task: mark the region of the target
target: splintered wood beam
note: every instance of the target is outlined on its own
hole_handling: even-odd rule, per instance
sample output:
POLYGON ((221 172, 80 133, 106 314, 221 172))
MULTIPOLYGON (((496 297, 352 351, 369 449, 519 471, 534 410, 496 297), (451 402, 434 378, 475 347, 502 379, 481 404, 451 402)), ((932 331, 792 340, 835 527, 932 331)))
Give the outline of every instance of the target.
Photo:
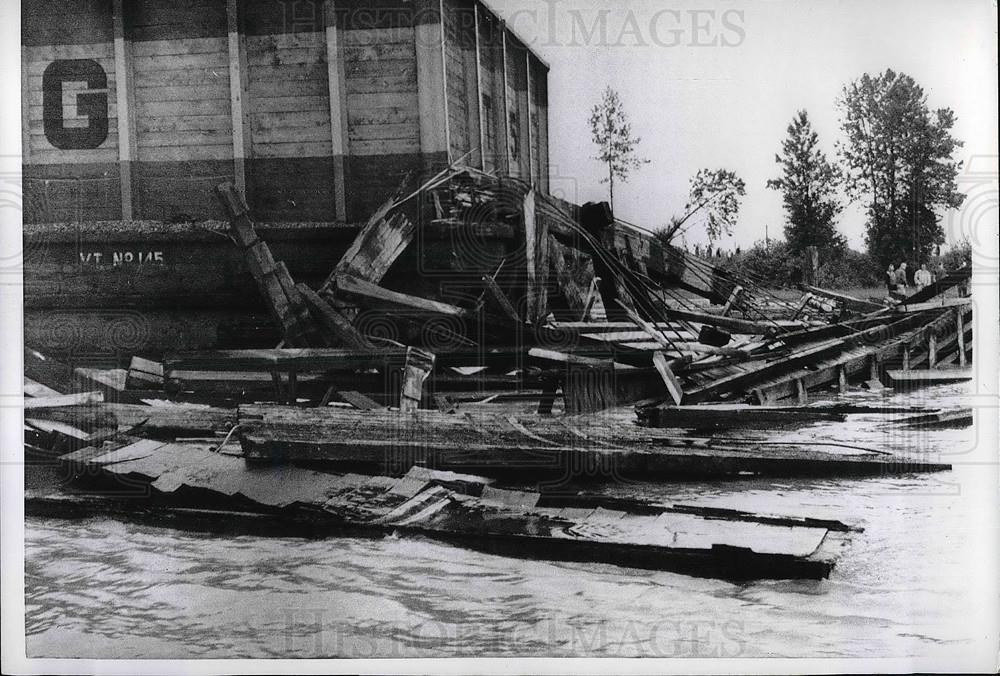
POLYGON ((669 362, 666 357, 662 352, 656 351, 653 355, 653 363, 655 368, 663 381, 668 393, 675 405, 680 405, 684 398, 684 393, 681 384, 674 374, 669 362))
POLYGON ((337 394, 343 401, 349 404, 353 407, 360 410, 378 410, 387 408, 359 391, 345 390, 347 391, 338 391, 337 394))
POLYGON ((914 303, 902 304, 895 307, 894 311, 898 313, 912 313, 945 308, 966 306, 971 304, 971 297, 962 297, 960 298, 946 298, 918 303, 914 303))
POLYGON ((24 403, 24 409, 36 409, 79 405, 101 403, 105 400, 102 392, 96 391, 73 394, 45 397, 25 398, 24 403))
POLYGON ((376 284, 380 283, 392 265, 410 244, 415 232, 415 225, 402 213, 397 213, 387 218, 380 218, 367 224, 357 236, 340 260, 321 289, 325 289, 335 284, 339 277, 347 275, 376 284))
POLYGON ((496 282, 494 276, 484 275, 482 279, 484 283, 486 291, 485 297, 487 302, 487 306, 497 311, 502 316, 509 320, 513 325, 521 325, 522 321, 515 308, 506 295, 496 282))
POLYGON ((804 288, 812 294, 830 299, 841 303, 847 308, 861 312, 870 312, 884 309, 883 305, 856 298, 847 294, 832 291, 813 286, 805 286, 804 288))
POLYGON ((132 356, 125 383, 126 389, 162 389, 164 382, 163 367, 162 363, 136 356, 132 356))
POLYGON ((732 318, 706 313, 695 312, 673 309, 666 309, 665 313, 669 319, 673 319, 696 322, 726 329, 735 333, 758 335, 768 335, 778 332, 782 327, 776 324, 732 318))
POLYGON ((581 322, 587 322, 593 309, 593 307, 599 297, 601 280, 595 276, 592 280, 582 307, 580 318, 581 322))
POLYGON ((525 237, 527 277, 527 320, 536 325, 543 322, 548 312, 547 285, 549 265, 547 221, 536 214, 536 193, 533 189, 528 191, 523 200, 522 209, 525 237))
POLYGON ((795 311, 792 316, 793 320, 798 318, 808 305, 813 298, 813 293, 805 293, 801 299, 795 311))
POLYGON ((738 301, 744 290, 743 286, 737 285, 732 292, 724 306, 721 314, 724 316, 729 314, 738 301))
POLYGON ((367 281, 347 276, 343 276, 336 279, 335 297, 349 304, 355 304, 366 309, 376 309, 399 310, 413 314, 443 315, 464 318, 468 313, 463 309, 456 306, 386 289, 367 281))
POLYGON ((403 371, 403 378, 400 399, 400 411, 413 411, 419 408, 423 392, 423 385, 427 377, 433 369, 435 360, 435 354, 413 347, 407 347, 406 360, 403 371))
POLYGON ((331 340, 331 343, 354 349, 373 349, 373 344, 369 341, 353 326, 351 322, 314 291, 305 284, 301 283, 295 286, 301 297, 311 313, 331 340))
POLYGON ((245 199, 230 181, 217 185, 216 192, 230 216, 230 230, 244 254, 244 259, 251 274, 254 278, 273 318, 282 329, 286 341, 296 347, 303 347, 318 339, 313 323, 301 313, 302 306, 297 298, 290 299, 287 290, 295 291, 290 278, 278 265, 266 244, 258 238, 245 199))
POLYGON ((569 249, 551 234, 547 237, 551 263, 556 274, 558 286, 570 308, 575 311, 580 311, 585 308, 588 300, 587 292, 574 278, 569 268, 568 257, 569 249))

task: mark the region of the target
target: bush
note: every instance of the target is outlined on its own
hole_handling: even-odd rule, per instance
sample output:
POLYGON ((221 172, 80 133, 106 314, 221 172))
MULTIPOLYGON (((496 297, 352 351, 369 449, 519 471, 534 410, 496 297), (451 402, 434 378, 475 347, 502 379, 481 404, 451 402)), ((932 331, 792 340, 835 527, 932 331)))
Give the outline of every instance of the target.
POLYGON ((950 271, 958 269, 964 266, 971 266, 972 251, 970 241, 966 238, 952 247, 940 257, 940 263, 943 264, 946 270, 950 271))
POLYGON ((867 254, 845 248, 829 261, 821 261, 817 276, 817 285, 824 288, 841 289, 861 287, 878 287, 884 285, 882 267, 867 254))
POLYGON ((748 278, 752 281, 764 286, 775 287, 789 287, 801 279, 800 262, 790 251, 788 244, 782 241, 758 242, 751 248, 735 255, 721 264, 724 269, 740 277, 748 278))
MULTIPOLYGON (((803 281, 802 272, 806 264, 804 254, 793 254, 787 242, 758 242, 750 249, 735 255, 723 263, 723 268, 739 277, 743 277, 762 285, 777 288, 795 287, 803 281)), ((846 248, 820 249, 820 263, 817 275, 817 285, 825 288, 840 289, 883 286, 881 267, 869 255, 846 248)))

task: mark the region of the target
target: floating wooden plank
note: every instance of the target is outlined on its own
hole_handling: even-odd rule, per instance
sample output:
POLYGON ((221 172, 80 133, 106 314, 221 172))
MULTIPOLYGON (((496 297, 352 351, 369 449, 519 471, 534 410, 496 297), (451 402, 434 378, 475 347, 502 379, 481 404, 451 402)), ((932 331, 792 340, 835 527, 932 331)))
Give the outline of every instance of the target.
POLYGON ((973 409, 964 407, 905 418, 891 423, 893 426, 922 429, 957 428, 972 426, 974 421, 973 409))
POLYGON ((899 370, 888 370, 887 375, 894 384, 919 385, 929 385, 960 382, 967 382, 973 380, 974 374, 971 368, 949 368, 945 369, 912 369, 907 371, 899 370))
POLYGON ((514 426, 509 417, 482 407, 467 407, 463 416, 422 409, 406 413, 388 410, 359 412, 346 409, 299 409, 288 407, 241 406, 239 437, 247 458, 274 461, 317 463, 338 471, 344 469, 384 473, 401 464, 421 464, 437 469, 515 478, 521 482, 583 474, 594 480, 712 478, 746 475, 785 476, 855 476, 944 470, 950 466, 920 457, 815 441, 800 444, 745 440, 739 442, 674 435, 665 430, 627 425, 609 425, 599 416, 582 416, 568 420, 543 416, 517 416, 514 426))
POLYGON ((282 508, 281 533, 287 535, 306 525, 313 534, 347 525, 377 533, 411 532, 502 554, 562 560, 593 561, 735 579, 799 577, 823 578, 829 574, 852 528, 838 521, 767 515, 683 505, 668 507, 630 499, 583 495, 550 495, 498 488, 485 478, 415 469, 398 478, 322 473, 302 468, 276 467, 245 468, 243 460, 191 446, 140 441, 110 450, 88 449, 63 457, 64 462, 119 487, 123 480, 139 483, 135 487, 157 495, 156 508, 136 509, 146 501, 123 502, 105 497, 28 496, 27 509, 32 513, 84 513, 89 509, 120 510, 137 518, 151 510, 160 518, 186 515, 205 521, 216 510, 216 521, 242 527, 282 508), (213 508, 183 496, 207 495, 213 508))

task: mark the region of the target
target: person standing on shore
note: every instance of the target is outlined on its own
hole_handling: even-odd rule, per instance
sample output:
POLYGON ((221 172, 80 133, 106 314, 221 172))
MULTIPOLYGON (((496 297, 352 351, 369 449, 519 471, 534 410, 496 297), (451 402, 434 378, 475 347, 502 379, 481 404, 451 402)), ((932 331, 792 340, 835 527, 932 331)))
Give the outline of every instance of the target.
POLYGON ((932 276, 926 264, 922 264, 919 270, 917 270, 914 276, 914 281, 918 291, 923 289, 932 283, 932 276))
POLYGON ((896 271, 896 293, 904 297, 907 293, 907 265, 905 262, 901 262, 900 266, 896 271))
POLYGON ((888 291, 891 294, 895 290, 896 284, 896 276, 895 269, 894 265, 890 263, 887 270, 885 274, 886 284, 888 291))

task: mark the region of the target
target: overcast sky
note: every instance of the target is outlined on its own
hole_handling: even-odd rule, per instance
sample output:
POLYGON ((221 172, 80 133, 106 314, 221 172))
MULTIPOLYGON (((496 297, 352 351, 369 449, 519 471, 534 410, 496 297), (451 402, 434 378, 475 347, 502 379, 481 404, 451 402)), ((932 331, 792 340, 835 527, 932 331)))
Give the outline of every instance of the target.
MULTIPOLYGON (((951 107, 958 114, 954 135, 965 142, 962 159, 974 156, 975 171, 995 173, 997 149, 996 23, 990 0, 793 0, 679 3, 650 0, 488 0, 552 67, 549 80, 553 190, 566 190, 568 199, 579 202, 607 198, 587 123, 588 112, 608 83, 618 90, 631 116, 635 132, 642 137, 641 153, 650 160, 616 195, 616 212, 622 218, 651 228, 661 225, 684 208, 690 177, 701 167, 732 169, 747 182, 747 193, 733 237, 722 240, 725 247, 748 246, 766 234, 780 236, 784 217, 779 193, 765 188, 765 181, 778 175, 774 157, 795 110, 807 109, 824 148, 833 158, 835 141, 841 138, 835 101, 846 82, 890 68, 911 75, 926 91, 930 108, 951 107)), ((839 228, 854 248, 863 248, 863 214, 857 206, 844 212, 839 228)), ((686 242, 706 241, 703 232, 689 231, 686 242)), ((962 215, 951 214, 946 225, 962 215)))

